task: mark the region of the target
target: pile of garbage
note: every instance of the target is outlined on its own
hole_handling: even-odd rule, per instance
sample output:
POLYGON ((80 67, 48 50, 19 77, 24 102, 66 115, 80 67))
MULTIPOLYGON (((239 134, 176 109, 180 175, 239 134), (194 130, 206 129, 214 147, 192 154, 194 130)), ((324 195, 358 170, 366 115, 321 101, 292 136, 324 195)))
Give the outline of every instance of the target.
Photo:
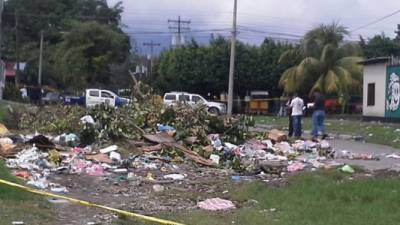
MULTIPOLYGON (((331 160, 335 157, 335 153, 327 141, 316 142, 299 140, 289 143, 285 134, 278 130, 273 130, 266 135, 258 138, 252 138, 239 145, 224 141, 223 133, 208 134, 205 141, 201 141, 195 136, 186 138, 182 141, 177 140, 177 129, 169 125, 158 124, 158 132, 150 133, 142 133, 142 142, 136 142, 136 153, 122 153, 117 145, 111 145, 101 148, 98 144, 83 145, 78 135, 71 133, 53 136, 49 135, 25 135, 4 133, 0 139, 0 156, 6 158, 6 165, 13 170, 16 176, 26 179, 27 183, 41 189, 48 189, 54 192, 68 192, 67 188, 49 181, 49 177, 54 174, 81 174, 100 177, 112 175, 123 176, 126 180, 142 182, 141 181, 160 183, 186 179, 186 175, 180 167, 181 163, 193 164, 197 166, 232 169, 240 173, 244 172, 254 174, 264 173, 281 175, 287 172, 294 172, 311 168, 328 168, 339 165, 331 160)), ((89 115, 80 118, 82 123, 95 124, 96 120, 89 115)))
POLYGON ((131 105, 121 108, 115 108, 104 105, 97 106, 86 110, 77 106, 60 106, 45 108, 38 112, 27 112, 21 117, 20 128, 35 135, 10 134, 6 132, 0 133, 0 156, 7 159, 6 164, 15 171, 15 175, 23 178, 36 187, 65 192, 68 189, 48 180, 52 174, 84 174, 90 176, 106 176, 115 174, 128 180, 166 182, 185 179, 186 175, 179 165, 183 163, 197 167, 210 167, 230 170, 240 174, 274 174, 278 176, 299 171, 336 167, 342 164, 335 162, 336 158, 375 160, 380 158, 375 156, 355 154, 343 151, 335 152, 327 141, 293 140, 289 142, 285 133, 279 130, 272 130, 264 134, 249 132, 249 127, 255 124, 252 117, 240 116, 235 118, 210 115, 204 107, 189 107, 183 104, 172 107, 164 106, 152 98, 148 97, 143 102, 133 101, 131 105), (128 148, 123 149, 116 145, 122 140, 132 143, 128 148))

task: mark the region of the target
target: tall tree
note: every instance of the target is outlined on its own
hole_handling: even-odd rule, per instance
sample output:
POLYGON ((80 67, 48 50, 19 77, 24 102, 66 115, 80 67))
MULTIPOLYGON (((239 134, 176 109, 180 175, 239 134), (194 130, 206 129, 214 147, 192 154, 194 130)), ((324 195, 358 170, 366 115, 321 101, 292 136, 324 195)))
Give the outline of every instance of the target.
POLYGON ((129 40, 127 36, 113 29, 107 25, 100 24, 97 22, 72 22, 69 31, 63 34, 62 41, 57 49, 54 60, 62 75, 64 83, 68 85, 87 84, 96 85, 109 83, 110 79, 110 66, 114 63, 123 63, 127 56, 127 49, 129 49, 129 40))
POLYGON ((298 64, 286 70, 281 76, 280 83, 286 93, 301 92, 311 92, 316 89, 318 89, 327 94, 337 94, 344 106, 351 95, 355 90, 360 93, 362 86, 362 67, 357 63, 362 60, 361 55, 361 50, 358 44, 352 43, 343 43, 344 38, 348 33, 344 27, 334 23, 329 25, 322 25, 308 32, 298 47, 287 51, 281 55, 280 62, 286 62, 295 59, 302 59, 298 64))

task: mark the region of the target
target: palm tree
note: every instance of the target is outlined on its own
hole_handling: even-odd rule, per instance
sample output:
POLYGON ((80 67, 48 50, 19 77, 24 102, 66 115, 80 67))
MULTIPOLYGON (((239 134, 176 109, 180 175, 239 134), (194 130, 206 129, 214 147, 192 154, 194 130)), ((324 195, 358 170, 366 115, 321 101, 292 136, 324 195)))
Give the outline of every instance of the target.
POLYGON ((360 93, 362 86, 362 66, 357 63, 362 60, 361 55, 361 50, 358 44, 343 42, 345 36, 349 32, 342 26, 334 23, 329 25, 321 25, 317 28, 310 31, 306 34, 300 45, 288 50, 281 55, 280 59, 280 63, 286 63, 294 60, 298 62, 296 65, 286 70, 282 75, 280 81, 280 85, 286 93, 301 92, 313 92, 316 88, 326 94, 337 94, 343 106, 346 104, 351 94, 360 93))

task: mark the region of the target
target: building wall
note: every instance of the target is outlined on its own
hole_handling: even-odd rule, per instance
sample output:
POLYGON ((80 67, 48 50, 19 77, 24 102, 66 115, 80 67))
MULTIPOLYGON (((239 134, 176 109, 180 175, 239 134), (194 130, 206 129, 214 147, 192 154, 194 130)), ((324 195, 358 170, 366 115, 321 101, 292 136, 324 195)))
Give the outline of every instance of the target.
POLYGON ((385 117, 385 100, 386 94, 385 96, 386 84, 386 63, 377 63, 376 64, 364 65, 363 90, 363 116, 378 117, 385 117), (375 83, 375 105, 371 106, 367 106, 368 87, 367 89, 369 83, 375 83))

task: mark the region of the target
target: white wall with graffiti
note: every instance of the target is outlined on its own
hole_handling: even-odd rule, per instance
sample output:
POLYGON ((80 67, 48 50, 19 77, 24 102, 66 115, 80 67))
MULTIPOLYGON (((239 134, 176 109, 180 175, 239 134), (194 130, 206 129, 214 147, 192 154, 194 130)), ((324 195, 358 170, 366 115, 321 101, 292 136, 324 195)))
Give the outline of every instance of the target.
POLYGON ((386 72, 386 92, 385 117, 390 118, 400 118, 400 66, 398 65, 396 66, 388 66, 386 72))

